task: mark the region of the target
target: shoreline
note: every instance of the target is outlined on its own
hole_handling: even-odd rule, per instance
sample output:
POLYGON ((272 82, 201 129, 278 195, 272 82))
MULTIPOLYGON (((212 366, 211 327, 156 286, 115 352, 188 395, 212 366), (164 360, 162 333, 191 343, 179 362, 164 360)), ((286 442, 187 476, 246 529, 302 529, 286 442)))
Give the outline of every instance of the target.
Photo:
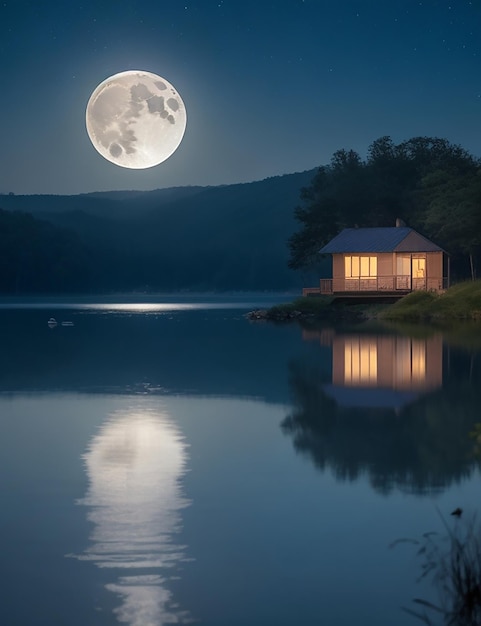
POLYGON ((361 304, 343 304, 341 299, 337 299, 327 296, 304 296, 283 304, 275 305, 269 308, 253 310, 246 315, 247 319, 254 321, 270 321, 279 322, 298 321, 306 319, 324 321, 343 320, 352 321, 375 320, 389 322, 442 322, 481 321, 481 280, 460 283, 451 287, 441 294, 424 291, 415 291, 390 304, 370 303, 366 301, 361 304))
POLYGON ((293 308, 288 304, 275 306, 268 309, 255 309, 244 316, 251 321, 264 321, 281 322, 311 320, 319 320, 332 321, 336 320, 351 321, 360 321, 365 320, 376 319, 366 311, 355 310, 350 310, 347 308, 336 307, 316 314, 311 311, 304 311, 298 308, 293 308))

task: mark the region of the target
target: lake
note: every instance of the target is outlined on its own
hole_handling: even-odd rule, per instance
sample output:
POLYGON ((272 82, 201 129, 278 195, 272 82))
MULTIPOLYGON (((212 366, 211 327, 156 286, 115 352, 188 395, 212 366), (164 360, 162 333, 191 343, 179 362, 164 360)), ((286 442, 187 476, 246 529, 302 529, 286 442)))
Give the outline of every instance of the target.
POLYGON ((481 419, 480 327, 464 326, 448 331, 419 327, 384 327, 371 323, 345 325, 250 322, 244 316, 250 310, 286 300, 286 296, 252 295, 225 297, 132 297, 117 298, 0 300, 0 452, 2 623, 14 626, 66 625, 71 626, 150 626, 175 623, 240 626, 334 625, 403 626, 420 623, 402 607, 417 610, 412 598, 438 599, 436 585, 418 580, 423 562, 413 542, 429 531, 445 533, 475 515, 480 499, 479 453, 470 434, 481 419), (458 506, 464 510, 460 520, 449 514, 458 506))

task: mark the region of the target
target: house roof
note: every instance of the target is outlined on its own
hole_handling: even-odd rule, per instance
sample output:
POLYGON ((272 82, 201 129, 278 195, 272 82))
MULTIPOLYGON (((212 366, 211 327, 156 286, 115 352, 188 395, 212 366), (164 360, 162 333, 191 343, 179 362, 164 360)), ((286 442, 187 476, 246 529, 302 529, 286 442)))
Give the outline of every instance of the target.
POLYGON ((378 228, 349 228, 343 230, 320 250, 320 254, 329 253, 341 253, 352 252, 364 253, 371 252, 375 253, 390 252, 426 252, 443 251, 441 248, 414 230, 408 227, 380 227, 378 228))

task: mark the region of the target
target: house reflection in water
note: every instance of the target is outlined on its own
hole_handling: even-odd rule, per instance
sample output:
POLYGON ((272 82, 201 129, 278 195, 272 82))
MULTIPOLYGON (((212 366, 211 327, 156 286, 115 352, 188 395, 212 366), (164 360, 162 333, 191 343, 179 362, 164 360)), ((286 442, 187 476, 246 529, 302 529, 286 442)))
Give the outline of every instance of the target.
POLYGON ((398 408, 414 400, 419 394, 429 392, 442 386, 443 366, 443 347, 441 334, 425 338, 415 338, 395 335, 337 334, 330 328, 321 331, 304 331, 303 338, 307 340, 317 339, 324 345, 332 347, 332 384, 325 385, 325 391, 341 405, 350 406, 392 407, 398 408))

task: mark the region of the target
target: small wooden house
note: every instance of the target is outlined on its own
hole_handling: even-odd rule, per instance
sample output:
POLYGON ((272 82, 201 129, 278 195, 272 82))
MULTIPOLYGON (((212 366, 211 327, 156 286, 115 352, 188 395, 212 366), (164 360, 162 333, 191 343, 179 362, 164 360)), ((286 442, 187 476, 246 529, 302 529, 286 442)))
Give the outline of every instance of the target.
POLYGON ((320 254, 332 254, 332 278, 320 280, 320 288, 304 290, 304 295, 310 295, 315 293, 351 296, 356 295, 366 296, 371 295, 401 296, 415 290, 429 290, 440 292, 448 286, 449 262, 447 255, 441 248, 411 228, 404 226, 395 227, 363 228, 349 228, 342 231, 320 250, 320 254))

